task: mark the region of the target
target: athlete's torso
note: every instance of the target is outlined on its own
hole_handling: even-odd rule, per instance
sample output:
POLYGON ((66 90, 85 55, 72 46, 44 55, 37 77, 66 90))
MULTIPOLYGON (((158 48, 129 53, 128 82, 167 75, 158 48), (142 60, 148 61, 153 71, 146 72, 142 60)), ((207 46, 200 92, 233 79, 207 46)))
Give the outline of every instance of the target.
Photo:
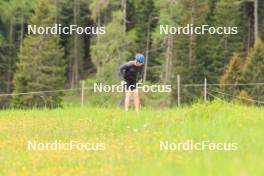
POLYGON ((130 61, 128 62, 125 64, 124 64, 120 67, 120 71, 122 75, 125 80, 137 80, 138 76, 138 75, 142 73, 142 69, 143 69, 142 67, 138 67, 134 65, 134 61, 130 61))

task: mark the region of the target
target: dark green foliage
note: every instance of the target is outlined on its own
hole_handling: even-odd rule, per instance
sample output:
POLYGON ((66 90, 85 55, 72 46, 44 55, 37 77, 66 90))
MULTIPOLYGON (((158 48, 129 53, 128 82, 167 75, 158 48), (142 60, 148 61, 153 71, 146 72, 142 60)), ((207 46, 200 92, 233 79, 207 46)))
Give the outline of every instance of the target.
MULTIPOLYGON (((258 40, 255 45, 251 50, 249 55, 246 61, 243 71, 242 77, 242 81, 246 83, 264 83, 264 45, 262 41, 260 40, 258 40)), ((263 101, 264 99, 264 90, 263 85, 255 85, 253 86, 249 86, 244 88, 252 98, 256 100, 263 101)))
MULTIPOLYGON (((78 80, 85 78, 89 74, 94 72, 94 64, 92 63, 90 51, 91 47, 91 40, 92 36, 83 34, 84 35, 65 35, 63 34, 60 36, 62 45, 65 49, 65 53, 64 57, 66 58, 67 64, 67 86, 73 87, 78 86, 78 80), (77 52, 75 54, 75 48, 77 52), (76 36, 76 41, 75 39, 76 36), (76 44, 76 49, 75 47, 76 44)), ((89 26, 93 26, 94 24, 93 20, 91 19, 91 15, 89 7, 90 3, 89 1, 81 0, 74 1, 72 0, 65 0, 61 1, 57 1, 57 22, 63 26, 69 26, 76 23, 76 25, 84 27, 89 26), (76 8, 76 11, 73 9, 76 8), (76 18, 76 21, 73 19, 76 18)))
MULTIPOLYGON (((13 87, 12 83, 13 75, 15 68, 15 52, 11 52, 16 50, 13 45, 5 45, 3 41, 3 43, 0 42, 0 94, 4 94, 9 93, 12 91, 13 87)), ((0 96, 0 108, 4 108, 8 107, 10 103, 11 97, 7 96, 0 96)))
MULTIPOLYGON (((172 84, 173 88, 172 96, 168 99, 175 103, 177 98, 176 79, 177 75, 181 75, 181 84, 201 84, 206 76, 208 83, 215 83, 234 84, 240 82, 263 82, 262 70, 261 53, 263 49, 259 43, 250 51, 254 44, 254 3, 249 1, 219 0, 98 0, 52 0, 41 1, 36 8, 36 0, 0 0, 0 93, 15 93, 45 90, 51 90, 72 87, 77 87, 80 80, 89 78, 112 83, 116 83, 120 81, 117 75, 119 65, 134 58, 135 53, 140 52, 144 54, 148 52, 149 56, 146 81, 150 83, 172 84), (27 24, 44 25, 52 26, 55 22, 64 26, 75 24, 82 27, 93 26, 106 26, 106 35, 81 35, 39 36, 26 36, 27 24), (212 26, 238 26, 238 35, 212 35, 208 34, 202 35, 159 35, 159 25, 180 26, 186 26, 188 24, 199 26, 206 24, 212 26), (247 58, 246 67, 242 66, 247 58), (241 74, 243 79, 239 79, 241 74)), ((49 93, 47 94, 35 94, 31 96, 26 95, 14 97, 13 105, 17 107, 44 106, 54 107, 60 105, 61 93, 49 93)), ((246 97, 261 98, 263 86, 254 86, 243 88, 243 86, 219 87, 225 92, 236 96, 240 94, 246 97)), ((181 92, 182 103, 190 103, 202 97, 203 91, 202 87, 182 87, 181 92)), ((259 38, 264 40, 264 1, 259 0, 258 16, 259 28, 259 38)), ((12 96, 0 96, 0 107, 8 107, 12 96)))
POLYGON ((146 44, 147 40, 148 25, 150 25, 150 33, 154 30, 157 19, 156 20, 153 18, 157 17, 157 12, 154 5, 154 1, 152 0, 134 0, 129 4, 131 4, 130 9, 130 15, 128 16, 128 20, 130 23, 128 22, 128 33, 130 32, 134 34, 135 40, 131 42, 133 42, 133 45, 128 49, 133 53, 137 52, 144 53, 145 53, 146 44))
MULTIPOLYGON (((31 14, 32 7, 35 2, 34 0, 25 0, 21 2, 17 0, 12 0, 8 1, 0 0, 0 93, 5 94, 13 92, 13 80, 17 58, 17 51, 18 53, 20 43, 23 38, 25 32, 25 27, 24 22, 25 24, 31 14)), ((0 96, 0 108, 4 108, 9 107, 11 98, 10 96, 0 96)))
MULTIPOLYGON (((14 82, 14 93, 19 93, 40 91, 44 91, 63 89, 64 85, 65 77, 64 78, 65 70, 65 66, 63 58, 63 50, 59 43, 59 36, 47 35, 32 35, 25 38, 21 47, 18 55, 19 61, 17 65, 17 71, 15 75, 14 82)), ((60 92, 54 92, 52 93, 34 94, 28 95, 24 95, 14 96, 13 102, 13 106, 21 108, 32 107, 55 107, 60 106, 62 93, 60 92)), ((41 0, 39 4, 36 9, 35 15, 32 16, 31 21, 32 24, 37 24, 41 26, 47 26, 52 25, 54 19, 53 13, 54 15, 53 7, 45 0, 41 0)))
POLYGON ((259 21, 259 30, 260 36, 263 42, 264 38, 264 9, 263 11, 264 7, 264 1, 260 0, 258 1, 259 3, 259 7, 258 11, 259 17, 258 23, 259 21))

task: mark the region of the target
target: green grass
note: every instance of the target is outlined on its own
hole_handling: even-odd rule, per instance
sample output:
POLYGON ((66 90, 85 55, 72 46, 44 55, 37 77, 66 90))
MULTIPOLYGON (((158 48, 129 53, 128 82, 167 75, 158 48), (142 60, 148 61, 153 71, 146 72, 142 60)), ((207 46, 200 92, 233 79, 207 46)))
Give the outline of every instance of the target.
POLYGON ((0 175, 6 176, 11 175, 71 175, 98 176, 105 175, 122 176, 126 175, 145 176, 175 175, 226 176, 264 176, 264 109, 260 108, 215 102, 206 105, 202 104, 197 104, 179 109, 143 109, 140 113, 131 112, 125 113, 121 109, 93 108, 88 107, 82 108, 69 108, 49 110, 10 110, 0 111, 0 175), (189 139, 196 142, 204 140, 215 142, 238 142, 238 151, 160 151, 160 140, 167 140, 173 142, 181 142, 189 139), (34 140, 40 142, 51 142, 55 140, 66 142, 73 140, 84 142, 104 142, 106 146, 106 151, 27 151, 27 140, 34 140))

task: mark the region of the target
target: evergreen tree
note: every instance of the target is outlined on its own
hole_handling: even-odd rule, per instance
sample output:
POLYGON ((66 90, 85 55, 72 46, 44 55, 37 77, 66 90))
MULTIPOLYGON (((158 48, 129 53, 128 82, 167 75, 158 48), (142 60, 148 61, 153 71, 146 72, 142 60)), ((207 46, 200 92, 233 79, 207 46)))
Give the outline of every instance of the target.
MULTIPOLYGON (((14 66, 15 63, 10 63, 15 56, 15 52, 11 52, 15 50, 14 46, 4 44, 6 43, 6 42, 3 37, 0 36, 0 93, 7 94, 5 93, 10 93, 11 85, 11 80, 9 80, 13 77, 13 73, 15 69, 14 66), (7 79, 9 75, 10 77, 11 78, 7 79)), ((0 108, 5 108, 9 106, 10 101, 10 97, 5 96, 1 96, 0 99, 0 108)))
MULTIPOLYGON (((65 50, 65 54, 64 56, 67 62, 67 70, 66 68, 67 76, 67 82, 66 80, 67 87, 74 87, 78 86, 79 80, 84 78, 88 76, 95 71, 94 66, 91 60, 90 52, 91 46, 90 48, 92 35, 88 35, 84 34, 80 35, 69 35, 61 34, 61 43, 65 50)), ((92 14, 90 8, 86 8, 91 5, 91 1, 79 0, 71 1, 73 0, 57 0, 56 5, 57 13, 56 22, 64 26, 69 26, 73 24, 76 24, 81 27, 96 26, 91 18, 92 14)))
MULTIPOLYGON (((45 90, 45 91, 62 89, 64 86, 65 76, 64 78, 65 70, 65 64, 62 58, 63 54, 63 50, 60 45, 59 36, 50 35, 34 35, 28 36, 24 39, 23 44, 18 55, 19 61, 17 65, 17 70, 15 74, 14 83, 14 93, 41 91, 45 90)), ((62 96, 62 92, 54 92, 52 93, 34 94, 14 96, 13 103, 14 107, 26 108, 27 107, 56 107, 60 105, 62 96)), ((39 26, 51 26, 54 21, 54 7, 46 0, 41 0, 36 8, 35 13, 32 17, 30 23, 39 26)))
MULTIPOLYGON (((238 82, 238 75, 243 71, 239 69, 246 59, 252 58, 250 50, 254 44, 254 3, 249 1, 217 0, 96 0, 57 0, 46 2, 50 8, 45 14, 36 18, 36 14, 31 18, 37 0, 0 0, 0 93, 11 93, 14 89, 13 83, 17 83, 15 92, 21 92, 44 89, 42 86, 31 88, 20 81, 27 77, 26 83, 37 82, 37 75, 47 72, 31 68, 28 69, 33 77, 23 76, 26 72, 21 65, 25 64, 25 60, 33 66, 33 60, 43 60, 53 54, 59 60, 63 57, 67 66, 65 70, 66 80, 66 87, 76 87, 79 80, 94 76, 95 71, 100 79, 104 81, 116 81, 118 66, 122 63, 133 58, 135 52, 141 52, 148 58, 146 80, 150 82, 161 83, 168 83, 176 87, 176 75, 181 74, 181 84, 191 84, 202 83, 206 76, 208 83, 223 83, 232 84, 238 82), (40 25, 46 24, 50 26, 54 22, 63 26, 74 24, 84 27, 91 26, 106 26, 106 35, 62 35, 54 37, 45 36, 28 36, 22 43, 26 30, 26 26, 29 22, 29 18, 33 19, 30 23, 40 25), (239 34, 233 35, 198 35, 194 34, 186 35, 160 35, 160 25, 179 26, 186 26, 188 23, 197 26, 205 24, 212 26, 237 26, 239 34), (14 76, 16 63, 18 67, 15 81, 14 76), (64 48, 65 54, 61 50, 60 45, 64 48), (30 44, 36 42, 36 47, 30 44), (46 49, 46 54, 40 51, 46 49), (50 42, 50 46, 45 44, 50 42), (19 52, 19 62, 17 58, 19 52), (34 23, 31 22, 35 18, 34 23)), ((199 87, 182 87, 181 92, 182 102, 191 102, 201 97, 203 90, 199 87)), ((258 9, 259 36, 263 41, 264 35, 264 10, 264 2, 259 0, 258 9)), ((219 88, 226 92, 237 95, 240 90, 244 96, 247 91, 248 97, 252 95, 249 87, 241 91, 241 86, 226 86, 219 88)), ((0 97, 0 107, 8 107, 11 97, 0 97)), ((43 99, 43 96, 39 96, 37 102, 48 102, 48 98, 43 99)), ((172 98, 176 98, 177 91, 174 87, 172 98)), ((44 7, 39 7, 35 12, 39 11, 44 7)), ((38 63, 40 68, 43 64, 38 63)), ((18 105, 22 102, 16 101, 18 105)), ((52 89, 45 86, 45 89, 52 89)))
MULTIPOLYGON (((11 93, 13 90, 13 80, 15 69, 16 62, 17 58, 17 53, 20 43, 24 36, 24 31, 25 25, 30 15, 30 11, 35 1, 34 0, 28 1, 30 0, 25 0, 21 2, 17 0, 11 0, 7 1, 3 0, 0 0, 0 93, 11 93)), ((0 107, 8 107, 10 102, 11 97, 0 97, 0 107)))
POLYGON ((226 70, 224 74, 221 78, 220 80, 220 84, 222 84, 220 87, 222 91, 232 95, 237 95, 239 91, 239 87, 238 87, 234 85, 225 85, 228 84, 235 84, 239 83, 240 78, 241 76, 242 68, 242 64, 241 62, 242 60, 238 53, 234 53, 234 54, 231 58, 226 70))
POLYGON ((155 1, 155 6, 157 10, 158 8, 158 23, 156 27, 156 30, 152 33, 153 37, 153 47, 154 51, 151 55, 150 69, 154 69, 150 71, 150 78, 156 82, 161 81, 159 82, 167 83, 171 82, 172 74, 173 76, 172 70, 172 66, 175 62, 175 53, 177 52, 174 44, 175 40, 175 36, 167 34, 160 35, 160 25, 166 25, 170 26, 170 27, 179 25, 180 19, 179 17, 181 13, 179 5, 175 1, 171 0, 165 1, 161 1, 157 0, 159 1, 155 1), (154 49, 159 48, 156 50, 154 49))
POLYGON ((264 10, 263 12, 264 6, 264 2, 260 0, 258 1, 259 5, 257 6, 259 6, 258 10, 259 18, 259 26, 258 28, 260 37, 263 42, 264 40, 264 19, 263 21, 264 17, 264 10))
MULTIPOLYGON (((204 80, 203 72, 201 68, 204 62, 205 58, 201 58, 198 56, 200 52, 196 49, 202 45, 200 38, 202 36, 194 34, 188 35, 178 35, 175 45, 176 45, 175 74, 178 74, 181 76, 182 84, 195 84, 200 83, 204 80)), ((188 24, 193 24, 193 26, 200 26, 206 23, 206 16, 208 12, 208 3, 202 0, 181 0, 180 3, 181 12, 180 23, 181 26, 185 26, 188 24)), ((202 89, 198 87, 182 87, 182 101, 189 103, 201 97, 202 93, 202 89)), ((176 86, 176 81, 174 78, 175 84, 176 86)), ((174 92, 176 95, 176 88, 174 92)))
MULTIPOLYGON (((264 81, 264 46, 263 42, 259 39, 258 39, 255 44, 255 45, 251 50, 245 64, 242 75, 242 80, 246 83, 263 83, 264 81)), ((264 92, 263 85, 255 85, 251 86, 245 87, 246 92, 254 99, 256 100, 263 101, 264 99, 264 92)))
POLYGON ((158 17, 158 12, 154 0, 134 0, 129 2, 128 13, 128 21, 127 28, 128 42, 130 43, 127 48, 129 52, 129 59, 134 58, 135 53, 143 53, 146 58, 144 74, 143 79, 150 81, 157 81, 155 74, 157 69, 156 64, 159 63, 156 58, 156 53, 150 52, 153 44, 152 32, 154 32, 157 25, 158 17))

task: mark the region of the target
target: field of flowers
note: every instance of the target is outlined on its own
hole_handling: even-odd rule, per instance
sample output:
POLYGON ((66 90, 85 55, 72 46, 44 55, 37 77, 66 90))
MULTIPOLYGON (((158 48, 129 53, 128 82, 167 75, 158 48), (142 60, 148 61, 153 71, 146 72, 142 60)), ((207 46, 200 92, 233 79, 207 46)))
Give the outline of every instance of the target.
POLYGON ((195 104, 190 107, 167 109, 143 109, 140 113, 130 112, 126 113, 119 109, 85 107, 81 108, 73 107, 50 110, 46 109, 40 110, 36 109, 30 110, 6 110, 0 111, 0 176, 19 175, 23 176, 32 175, 63 175, 94 176, 109 175, 118 176, 133 175, 138 176, 185 175, 192 175, 205 176, 209 175, 220 176, 264 176, 264 108, 250 107, 232 104, 224 104, 220 102, 206 104, 195 104), (234 142, 238 144, 238 149, 234 151, 212 151, 208 150, 200 151, 193 150, 171 151, 160 151, 160 141, 182 142, 187 140, 198 141, 207 140, 213 142, 234 142), (29 151, 27 144, 29 140, 41 142, 50 142, 57 140, 64 142, 74 141, 87 142, 100 142, 105 144, 105 150, 99 151, 80 151, 76 150, 68 151, 63 150, 57 151, 29 151))

